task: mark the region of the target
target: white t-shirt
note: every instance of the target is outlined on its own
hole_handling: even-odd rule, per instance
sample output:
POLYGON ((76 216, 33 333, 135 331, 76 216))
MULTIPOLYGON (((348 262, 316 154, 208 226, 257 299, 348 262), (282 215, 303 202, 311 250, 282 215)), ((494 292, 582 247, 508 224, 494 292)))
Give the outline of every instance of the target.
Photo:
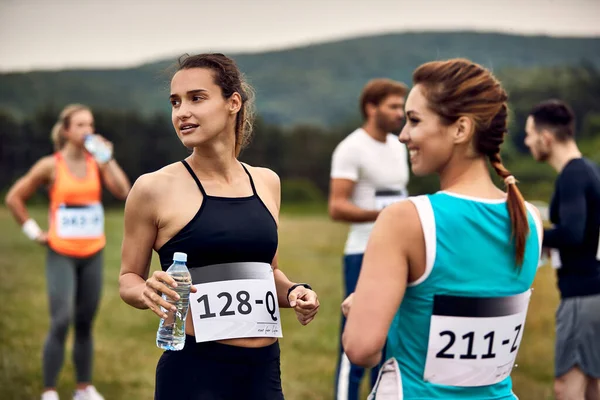
MULTIPOLYGON (((381 210, 384 206, 407 196, 406 186, 409 180, 409 168, 406 147, 398 141, 398 137, 388 133, 385 143, 376 140, 360 127, 340 142, 334 151, 332 156, 331 179, 348 179, 356 182, 351 198, 352 203, 364 210, 381 210)), ((374 222, 351 224, 345 248, 344 254, 360 254, 364 253, 374 222)))

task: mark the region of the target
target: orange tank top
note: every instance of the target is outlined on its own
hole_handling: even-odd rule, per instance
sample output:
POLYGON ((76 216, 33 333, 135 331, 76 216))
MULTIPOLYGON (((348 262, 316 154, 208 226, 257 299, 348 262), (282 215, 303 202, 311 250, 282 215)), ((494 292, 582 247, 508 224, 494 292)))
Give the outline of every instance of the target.
POLYGON ((86 176, 82 179, 75 176, 71 173, 62 155, 58 152, 54 154, 56 162, 54 182, 49 191, 50 203, 48 242, 50 248, 60 254, 75 257, 89 257, 104 248, 106 241, 104 231, 104 211, 101 203, 102 187, 98 167, 92 156, 86 154, 86 176))

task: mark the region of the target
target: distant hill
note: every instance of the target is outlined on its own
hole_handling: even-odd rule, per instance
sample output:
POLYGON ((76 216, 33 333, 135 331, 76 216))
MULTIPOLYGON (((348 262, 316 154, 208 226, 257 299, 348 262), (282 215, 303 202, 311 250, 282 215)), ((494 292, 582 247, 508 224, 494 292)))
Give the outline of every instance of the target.
MULTIPOLYGON (((304 123, 327 125, 339 124, 357 115, 357 98, 362 87, 369 78, 384 76, 410 83, 411 74, 415 67, 426 61, 456 57, 465 57, 498 71, 507 67, 533 67, 577 64, 584 60, 590 64, 600 67, 600 38, 563 38, 468 32, 412 32, 364 37, 283 50, 249 54, 230 54, 238 63, 256 89, 258 111, 266 121, 286 125, 304 123)), ((0 74, 0 107, 18 116, 23 116, 49 104, 60 107, 70 102, 81 102, 95 107, 125 109, 135 109, 144 113, 169 112, 168 91, 170 75, 165 70, 177 59, 146 64, 136 68, 93 70, 71 70, 0 74)))

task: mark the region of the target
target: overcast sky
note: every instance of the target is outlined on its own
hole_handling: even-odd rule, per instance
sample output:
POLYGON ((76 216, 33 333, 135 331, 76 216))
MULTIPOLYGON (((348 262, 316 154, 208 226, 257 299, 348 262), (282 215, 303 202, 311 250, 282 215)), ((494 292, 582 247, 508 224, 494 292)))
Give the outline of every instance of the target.
POLYGON ((81 67, 129 66, 187 52, 210 51, 251 51, 281 48, 368 34, 408 30, 468 29, 530 34, 546 34, 558 36, 600 36, 600 0, 271 0, 0 0, 0 71, 81 67))

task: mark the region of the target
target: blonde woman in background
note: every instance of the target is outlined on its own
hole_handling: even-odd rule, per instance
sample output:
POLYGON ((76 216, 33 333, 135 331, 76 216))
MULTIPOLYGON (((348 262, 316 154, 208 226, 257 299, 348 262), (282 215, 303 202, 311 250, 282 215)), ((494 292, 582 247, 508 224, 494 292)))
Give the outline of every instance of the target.
POLYGON ((112 157, 112 144, 99 136, 95 137, 105 144, 110 154, 110 159, 100 162, 83 147, 86 136, 94 132, 94 119, 89 107, 75 104, 65 107, 52 131, 55 153, 39 159, 28 172, 14 183, 6 197, 6 203, 27 237, 47 247, 46 273, 50 310, 50 329, 43 349, 43 370, 44 390, 41 400, 55 400, 59 398, 55 388, 57 379, 63 364, 65 341, 71 320, 75 320, 75 335, 73 356, 76 372, 77 388, 72 399, 81 400, 102 400, 103 398, 91 384, 93 357, 92 324, 101 296, 102 280, 103 250, 106 242, 104 231, 104 214, 101 202, 103 182, 114 196, 122 200, 126 199, 131 186, 129 180, 119 165, 112 157), (42 185, 49 185, 49 231, 43 231, 29 215, 25 202, 42 185))

